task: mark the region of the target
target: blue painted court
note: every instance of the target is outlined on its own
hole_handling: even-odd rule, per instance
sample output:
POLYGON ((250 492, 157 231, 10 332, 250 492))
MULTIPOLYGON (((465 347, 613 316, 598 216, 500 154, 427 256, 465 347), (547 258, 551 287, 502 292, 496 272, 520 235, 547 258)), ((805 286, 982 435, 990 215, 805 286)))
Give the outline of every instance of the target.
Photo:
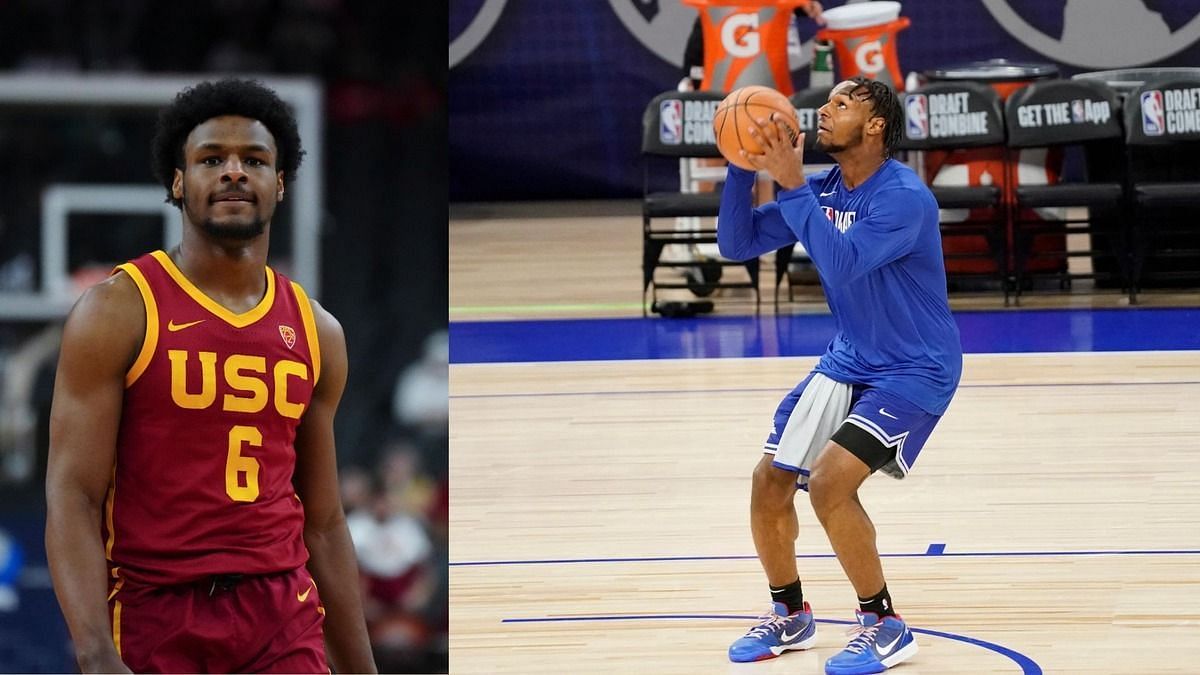
MULTIPOLYGON (((477 363, 647 359, 815 356, 822 353, 837 329, 830 314, 775 315, 766 313, 757 317, 703 317, 688 319, 642 318, 458 322, 450 323, 450 363, 477 363)), ((1200 308, 1124 308, 982 311, 966 311, 955 313, 966 353, 1005 353, 1176 350, 1200 350, 1200 308)))

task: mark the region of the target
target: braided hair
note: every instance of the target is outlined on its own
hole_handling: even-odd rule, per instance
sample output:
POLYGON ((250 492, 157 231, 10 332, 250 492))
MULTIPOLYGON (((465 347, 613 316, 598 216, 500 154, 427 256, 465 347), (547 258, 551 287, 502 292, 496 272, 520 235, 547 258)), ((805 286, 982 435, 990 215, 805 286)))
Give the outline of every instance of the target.
POLYGON ((858 76, 849 80, 856 85, 850 94, 859 100, 872 102, 872 115, 883 118, 885 122, 884 141, 885 156, 891 157, 900 141, 902 128, 904 124, 903 109, 895 92, 887 83, 877 80, 869 79, 862 76, 858 76))

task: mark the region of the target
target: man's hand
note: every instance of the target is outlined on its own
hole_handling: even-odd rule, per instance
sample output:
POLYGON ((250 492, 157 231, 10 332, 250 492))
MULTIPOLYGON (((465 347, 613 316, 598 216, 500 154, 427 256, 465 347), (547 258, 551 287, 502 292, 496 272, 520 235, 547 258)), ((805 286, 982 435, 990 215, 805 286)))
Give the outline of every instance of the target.
POLYGON ((819 26, 826 26, 826 21, 823 16, 823 8, 820 2, 815 0, 811 0, 808 3, 799 7, 806 15, 814 20, 819 26))
POLYGON ((743 158, 758 170, 767 172, 776 183, 788 190, 797 188, 805 183, 803 164, 803 153, 805 133, 799 133, 795 147, 787 140, 787 132, 775 121, 773 112, 770 119, 757 118, 748 129, 749 135, 761 145, 764 154, 749 154, 744 149, 740 151, 743 158))
POLYGON ((93 654, 79 654, 78 661, 81 673, 133 673, 113 649, 105 649, 93 654))

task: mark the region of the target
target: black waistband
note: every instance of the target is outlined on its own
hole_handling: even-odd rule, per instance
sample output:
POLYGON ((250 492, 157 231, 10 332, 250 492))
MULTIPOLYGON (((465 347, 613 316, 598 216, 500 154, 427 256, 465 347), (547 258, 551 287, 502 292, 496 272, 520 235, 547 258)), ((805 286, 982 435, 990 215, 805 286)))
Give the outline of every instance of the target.
POLYGON ((211 576, 205 581, 209 587, 208 596, 212 596, 219 592, 233 591, 244 579, 246 575, 240 574, 222 574, 211 576))

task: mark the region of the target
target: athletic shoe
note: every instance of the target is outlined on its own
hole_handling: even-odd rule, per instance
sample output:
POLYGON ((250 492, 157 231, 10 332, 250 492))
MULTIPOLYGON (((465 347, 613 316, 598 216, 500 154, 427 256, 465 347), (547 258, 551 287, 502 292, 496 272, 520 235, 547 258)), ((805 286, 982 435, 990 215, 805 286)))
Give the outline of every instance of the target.
POLYGON ((809 604, 805 601, 803 610, 789 615, 786 604, 779 602, 774 602, 770 612, 764 617, 762 622, 733 643, 728 651, 730 660, 734 662, 751 662, 774 658, 789 650, 802 650, 813 646, 816 641, 816 627, 809 604))
POLYGON ((886 616, 881 620, 876 614, 855 611, 859 625, 852 631, 855 635, 844 650, 833 656, 826 662, 825 671, 827 675, 863 675, 882 672, 916 654, 918 646, 911 632, 899 616, 886 616))

